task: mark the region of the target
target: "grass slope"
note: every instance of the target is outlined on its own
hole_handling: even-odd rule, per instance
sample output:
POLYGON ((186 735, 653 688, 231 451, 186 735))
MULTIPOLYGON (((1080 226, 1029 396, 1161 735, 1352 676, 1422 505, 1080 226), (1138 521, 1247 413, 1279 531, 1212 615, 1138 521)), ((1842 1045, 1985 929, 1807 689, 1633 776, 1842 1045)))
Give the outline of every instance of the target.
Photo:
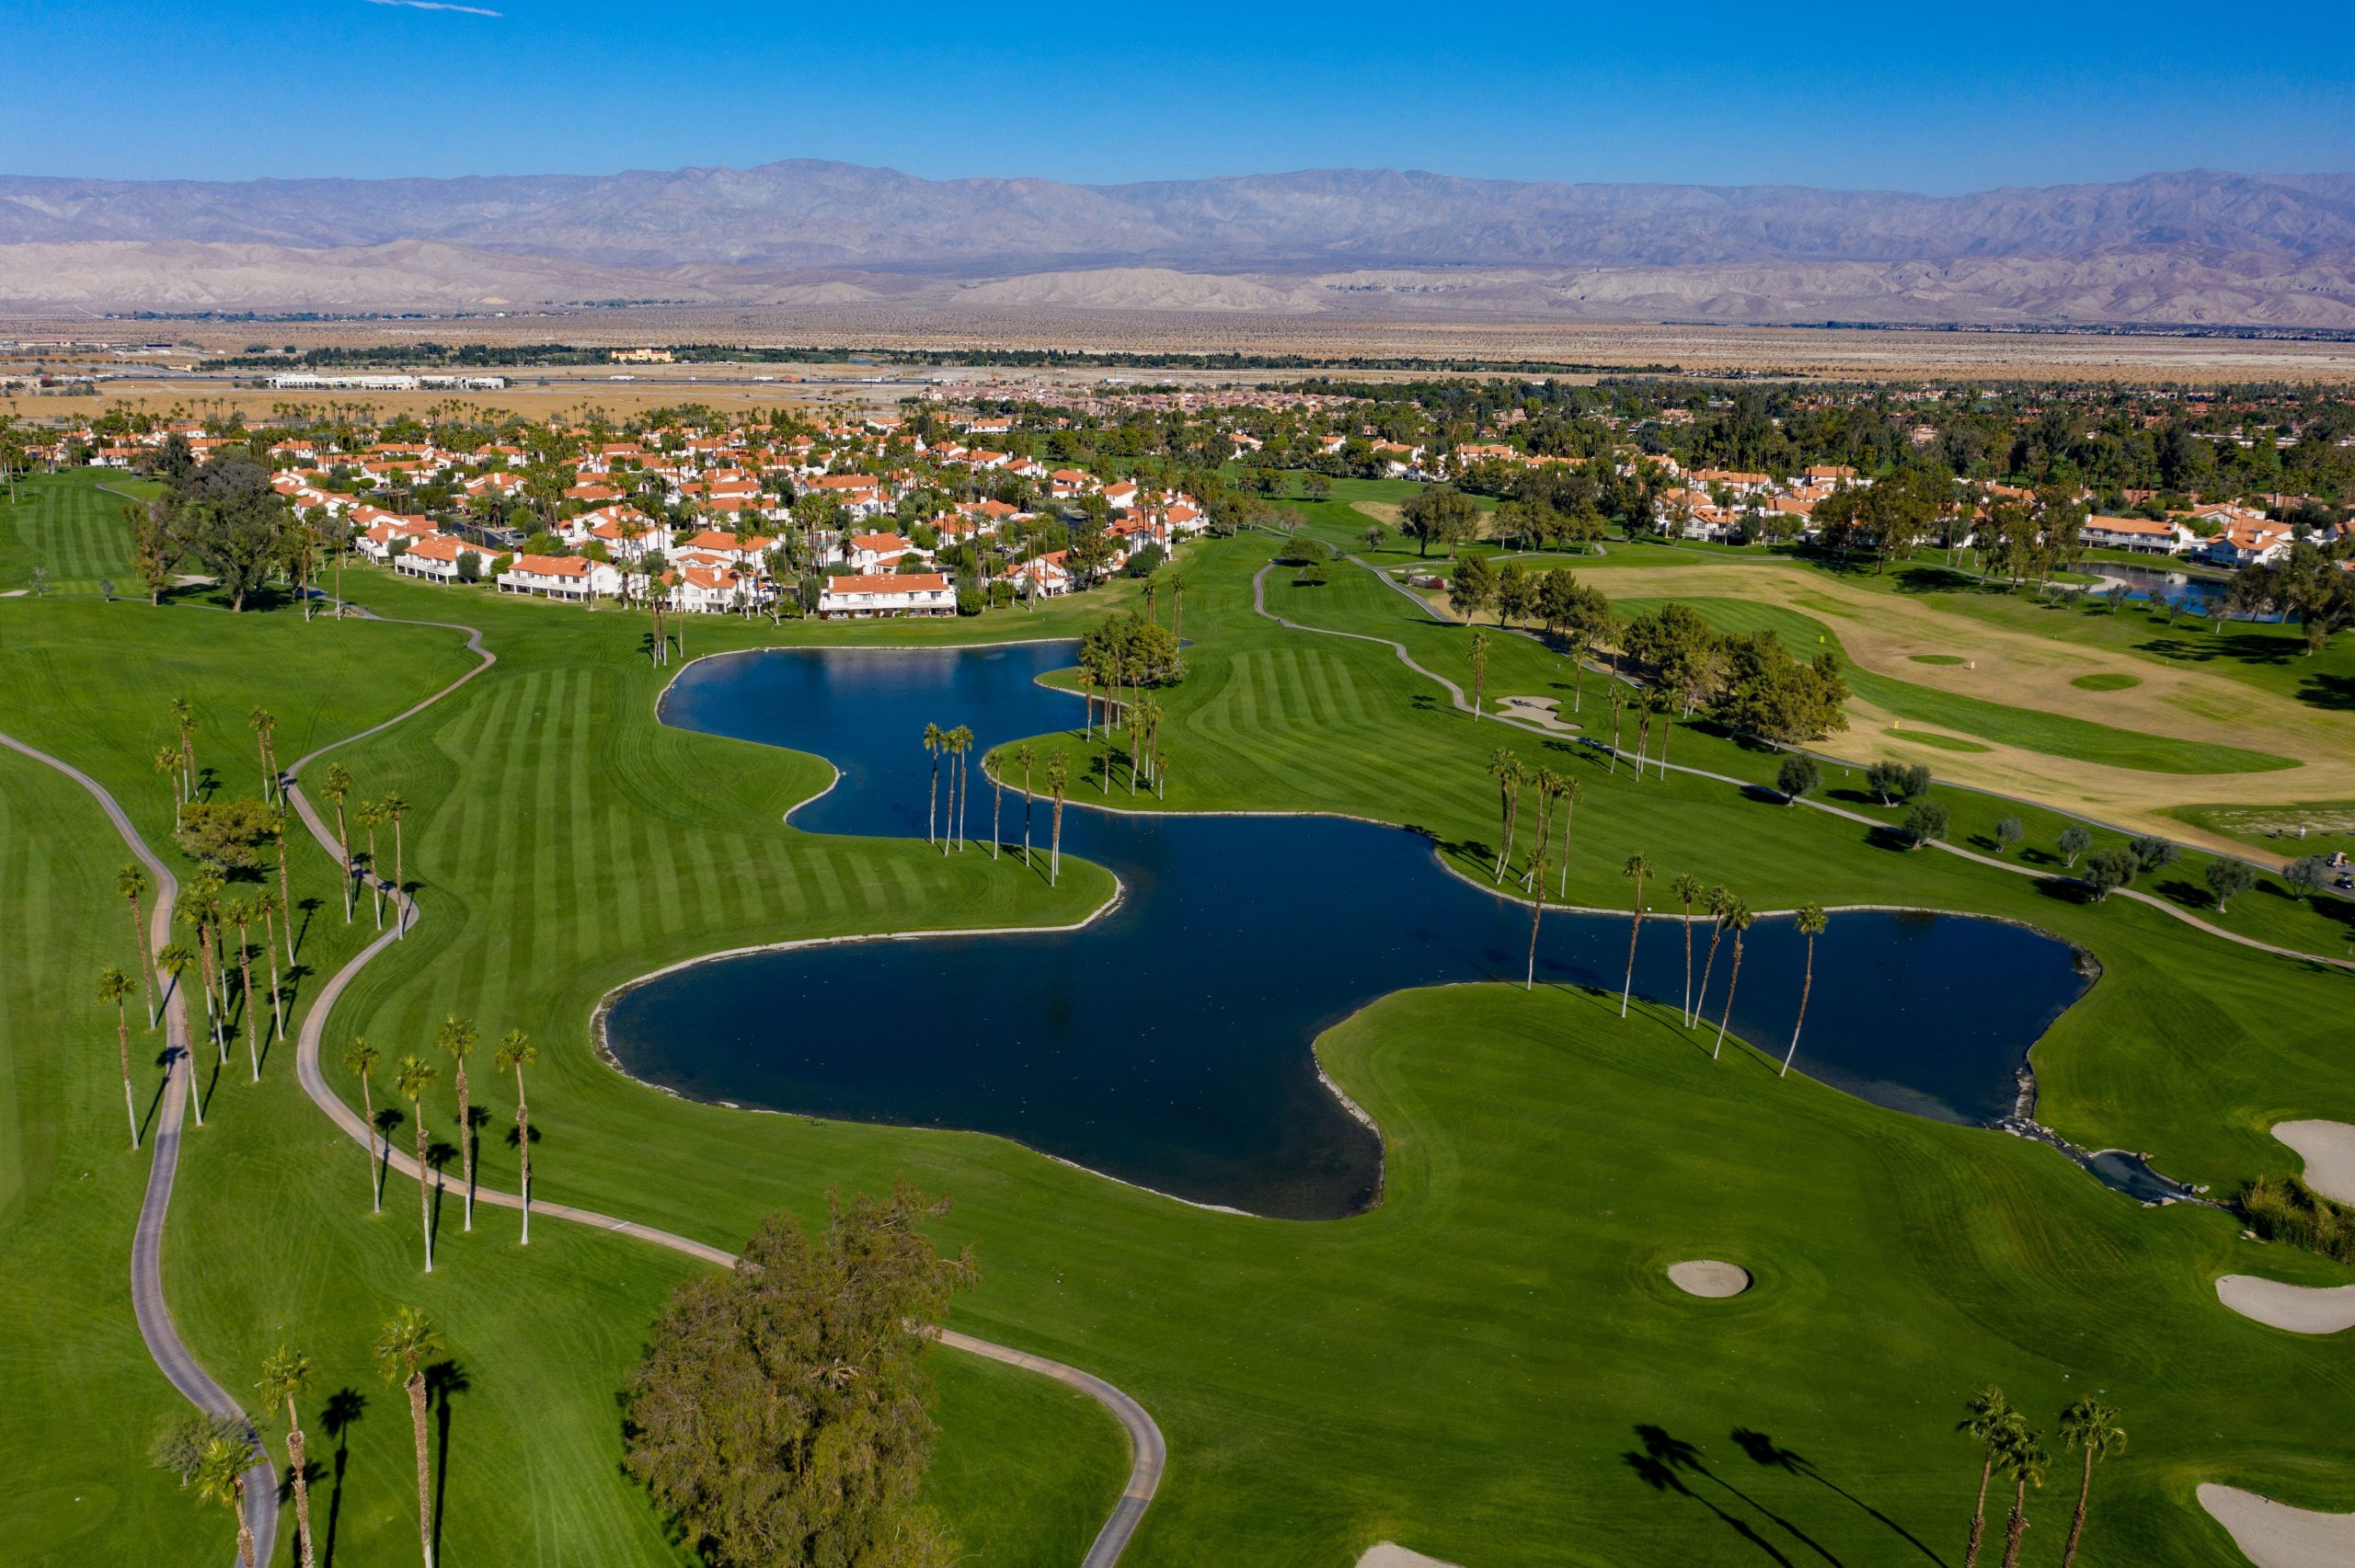
POLYGON ((110 579, 118 592, 138 597, 143 594, 129 557, 130 534, 119 512, 132 498, 154 494, 155 486, 124 474, 97 469, 85 469, 18 481, 18 497, 13 503, 0 491, 0 591, 30 586, 35 566, 44 568, 48 591, 96 593, 102 579, 110 579))
MULTIPOLYGON (((452 612, 483 625, 502 663, 446 707, 353 750, 362 793, 396 786, 419 805, 409 852, 429 924, 353 990, 328 1033, 414 1050, 446 1010, 537 1032, 546 1053, 534 1093, 540 1192, 732 1243, 770 1207, 815 1213, 828 1186, 873 1191, 901 1174, 959 1200, 944 1234, 977 1242, 986 1281, 958 1307, 959 1325, 1088 1367, 1143 1399, 1171 1437, 1174 1470, 1134 1548, 1138 1563, 1340 1563, 1385 1536, 1460 1561, 1626 1562, 1632 1549, 1683 1562, 1754 1562, 1762 1538, 1796 1562, 1812 1540, 1847 1562, 1903 1560, 1906 1531, 1951 1552, 1976 1475, 1947 1430, 1963 1392, 1992 1379, 2041 1412, 2090 1384, 2131 1413, 2136 1446, 2105 1471, 2086 1562, 2207 1562, 2227 1548, 2189 1498, 2198 1480, 2231 1480, 2315 1507, 2355 1505, 2355 1445, 2328 1416, 2350 1392, 2331 1346, 2262 1331, 2215 1306, 2209 1279, 2237 1266, 2323 1284, 2347 1271, 2245 1242, 2212 1211, 2139 1209, 2032 1144, 1907 1120, 1733 1055, 1714 1064, 1648 1009, 1623 1025, 1591 997, 1465 987, 1389 999, 1325 1037, 1327 1070, 1385 1126, 1392 1185, 1373 1214, 1314 1227, 1206 1213, 1114 1185, 993 1139, 730 1112, 646 1093, 595 1059, 585 1020, 605 988, 667 959, 770 935, 1056 916, 1060 901, 996 871, 887 841, 809 839, 775 817, 824 773, 814 760, 659 728, 632 624, 366 576, 354 590, 386 613, 452 612), (1717 1253, 1754 1266, 1759 1290, 1717 1306, 1672 1295, 1658 1274, 1674 1257, 1717 1253), (1646 1447, 1639 1425, 1699 1447, 1702 1465, 1662 1491, 1623 1458, 1646 1447)), ((1249 582, 1268 546, 1249 539, 1210 544, 1186 565, 1192 678, 1170 692, 1171 805, 1338 809, 1419 824, 1465 864, 1494 843, 1488 749, 1508 743, 1583 779, 1573 897, 1618 904, 1617 861, 1638 847, 1774 903, 1903 900, 2034 921, 2095 951, 2105 978, 2038 1047, 2047 1118, 2088 1142, 2153 1150, 2170 1173, 2219 1182, 2293 1163, 2266 1127, 2355 1099, 2342 1042, 2345 979, 2228 947, 2135 904, 2089 906, 1947 856, 1898 853, 1867 829, 1705 780, 1612 774, 1569 748, 1458 715, 1384 647, 1284 630, 1250 613, 1249 582)), ((174 1235, 205 1262, 172 1278, 181 1320, 224 1377, 292 1332, 359 1388, 356 1348, 393 1300, 429 1300, 446 1315, 475 1386, 452 1402, 451 1560, 662 1561, 641 1500, 614 1474, 612 1391, 670 1266, 604 1236, 538 1237, 523 1259, 501 1214, 462 1239, 445 1214, 442 1268, 417 1276, 413 1209, 365 1219, 357 1152, 334 1144, 275 1064, 261 1091, 225 1088, 174 1235)), ((960 1391, 949 1382, 939 1485, 953 1525, 1008 1562, 1068 1555, 990 1528, 1051 1522, 1028 1498, 1104 1495, 1106 1433, 977 1392, 1009 1455, 993 1477, 960 1479, 960 1391)), ((163 699, 149 670, 188 639, 241 647, 259 620, 121 607, 86 658, 127 719, 163 699)), ((405 1559, 405 1433, 377 1389, 352 1434, 350 1562, 405 1559)), ((1458 680, 1463 631, 1346 572, 1327 589, 1274 588, 1282 613, 1396 636, 1458 680)), ((1565 662, 1527 638, 1499 638, 1490 690, 1566 695, 1565 662)), ((1673 758, 1750 778, 1773 759, 1680 727, 1673 758)), ((233 715, 287 662, 226 658, 215 706, 233 715)), ((135 787, 150 746, 90 726, 82 743, 135 787)), ((503 1097, 482 1072, 488 1181, 511 1178, 503 1097)), ((28 686, 0 696, 0 724, 29 723, 52 707, 28 686)), ((697 649, 767 636, 766 628, 695 624, 697 649)), ((915 635, 1006 635, 999 619, 915 635)), ((1061 1540, 1086 1525, 1075 1504, 1051 1520, 1061 1540)), ((2058 1556, 2051 1528, 2031 1537, 2031 1562, 2058 1556)))

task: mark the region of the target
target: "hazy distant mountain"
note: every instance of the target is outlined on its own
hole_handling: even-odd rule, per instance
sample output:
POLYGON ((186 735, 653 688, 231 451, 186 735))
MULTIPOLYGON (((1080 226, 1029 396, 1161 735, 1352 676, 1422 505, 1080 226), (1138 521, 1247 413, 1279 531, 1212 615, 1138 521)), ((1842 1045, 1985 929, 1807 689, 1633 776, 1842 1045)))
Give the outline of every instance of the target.
POLYGON ((1834 315, 1907 320, 2249 321, 2279 325, 2355 325, 2355 175, 2254 176, 2193 170, 2106 185, 1993 190, 1953 198, 1798 188, 1521 183, 1407 172, 1340 170, 1091 187, 1032 179, 931 180, 845 164, 792 160, 752 168, 395 180, 121 181, 0 177, 0 298, 106 303, 296 304, 326 289, 339 304, 542 301, 587 297, 752 298, 803 286, 806 270, 901 275, 902 285, 861 279, 831 286, 893 291, 924 279, 992 282, 964 303, 1110 308, 1409 311, 1490 306, 1513 314, 1613 315, 1651 308, 1736 320, 1834 315), (1364 269, 1479 269, 1482 279, 1355 289, 1321 275, 1364 269), (1172 285, 1169 273, 1245 278, 1172 285), (1014 281, 1080 271, 1086 281, 1014 281))

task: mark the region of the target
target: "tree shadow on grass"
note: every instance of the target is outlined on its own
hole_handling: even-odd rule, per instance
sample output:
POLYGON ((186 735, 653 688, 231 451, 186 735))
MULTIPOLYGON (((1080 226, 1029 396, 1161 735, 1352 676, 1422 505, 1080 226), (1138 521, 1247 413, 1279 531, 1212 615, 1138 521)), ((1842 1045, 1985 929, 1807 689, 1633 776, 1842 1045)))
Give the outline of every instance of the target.
POLYGON ((2311 705, 2333 711, 2355 710, 2355 677, 2324 673, 2306 675, 2302 681, 2296 693, 2298 700, 2311 705))
POLYGON ((330 1471, 331 1482, 326 1524, 319 1541, 318 1561, 322 1568, 332 1568, 345 1479, 349 1462, 349 1430, 361 1417, 367 1406, 366 1396, 348 1386, 331 1394, 324 1405, 320 1420, 321 1430, 336 1443, 330 1471))
POLYGON ((1729 1434, 1730 1439, 1759 1465, 1810 1479, 1844 1498, 1910 1544, 1924 1556, 1945 1568, 1945 1560, 1918 1538, 1869 1504, 1826 1477, 1800 1453, 1776 1445, 1767 1435, 1738 1426, 1729 1434))
POLYGON ((394 1132, 406 1122, 407 1116, 397 1106, 385 1105, 375 1109, 373 1120, 383 1147, 376 1152, 372 1177, 374 1207, 381 1207, 389 1173, 394 1132))
POLYGON ((158 1115, 170 1084, 170 1069, 182 1054, 177 1047, 167 1046, 156 1051, 153 1065, 162 1070, 149 1104, 139 1122, 139 1138, 143 1144, 147 1141, 153 1123, 158 1115))
POLYGON ((425 1368, 428 1402, 434 1414, 437 1442, 433 1490, 431 1534, 435 1559, 442 1555, 442 1539, 450 1454, 453 1396, 468 1391, 472 1384, 462 1366, 453 1358, 425 1368))
POLYGON ((441 1139, 434 1139, 427 1146, 427 1162, 434 1173, 431 1188, 430 1226, 433 1239, 438 1240, 439 1227, 447 1185, 447 1166, 458 1158, 459 1150, 455 1145, 441 1139))

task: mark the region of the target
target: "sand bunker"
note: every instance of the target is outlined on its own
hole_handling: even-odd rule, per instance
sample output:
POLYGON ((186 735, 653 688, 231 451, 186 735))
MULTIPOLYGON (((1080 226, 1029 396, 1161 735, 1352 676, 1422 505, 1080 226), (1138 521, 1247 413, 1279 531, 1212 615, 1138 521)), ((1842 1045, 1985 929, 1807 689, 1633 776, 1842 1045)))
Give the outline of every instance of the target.
POLYGON ((2294 1508, 2242 1489, 2205 1482, 2197 1488, 2198 1502, 2228 1531, 2243 1553, 2259 1568, 2342 1568, 2355 1561, 2355 1515, 2328 1514, 2294 1508))
POLYGON ((1740 1295, 1750 1288, 1752 1280, 1748 1271, 1736 1265, 1717 1260, 1686 1260, 1671 1264, 1666 1271, 1670 1279, 1677 1288, 1693 1296, 1712 1299, 1724 1299, 1740 1295))
POLYGON ((2216 1280, 2216 1294, 2227 1307, 2254 1321, 2289 1332, 2310 1334, 2334 1333, 2355 1326, 2355 1285, 2332 1288, 2303 1287, 2252 1276, 2228 1275, 2216 1280))
POLYGON ((1384 1541, 1369 1549, 1359 1561, 1356 1568, 1457 1568, 1457 1565, 1384 1541))
POLYGON ((2280 1123, 2273 1127, 2273 1135, 2303 1158, 2305 1165, 2304 1181, 2314 1191, 2341 1203, 2355 1204, 2355 1125, 2329 1120, 2312 1119, 2280 1123))
POLYGON ((1568 731, 1580 728, 1578 724, 1561 717, 1558 713, 1558 699, 1513 695, 1499 699, 1499 707, 1504 716, 1536 724, 1554 729, 1568 731))

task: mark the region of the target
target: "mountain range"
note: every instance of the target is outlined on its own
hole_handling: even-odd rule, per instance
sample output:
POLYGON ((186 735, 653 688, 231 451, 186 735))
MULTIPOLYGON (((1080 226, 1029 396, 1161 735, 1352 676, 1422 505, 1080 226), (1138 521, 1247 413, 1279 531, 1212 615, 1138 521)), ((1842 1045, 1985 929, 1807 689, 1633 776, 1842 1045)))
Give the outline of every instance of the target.
POLYGON ((1326 170, 1097 187, 1027 178, 925 179, 888 169, 800 160, 758 166, 565 176, 196 182, 0 177, 0 302, 168 309, 482 308, 624 300, 853 307, 874 300, 969 312, 1139 310, 1516 316, 1534 319, 2187 324, 2355 327, 2355 175, 2268 176, 2188 170, 2109 184, 1999 189, 1950 197, 1792 187, 1528 183, 1388 170, 1326 170))

